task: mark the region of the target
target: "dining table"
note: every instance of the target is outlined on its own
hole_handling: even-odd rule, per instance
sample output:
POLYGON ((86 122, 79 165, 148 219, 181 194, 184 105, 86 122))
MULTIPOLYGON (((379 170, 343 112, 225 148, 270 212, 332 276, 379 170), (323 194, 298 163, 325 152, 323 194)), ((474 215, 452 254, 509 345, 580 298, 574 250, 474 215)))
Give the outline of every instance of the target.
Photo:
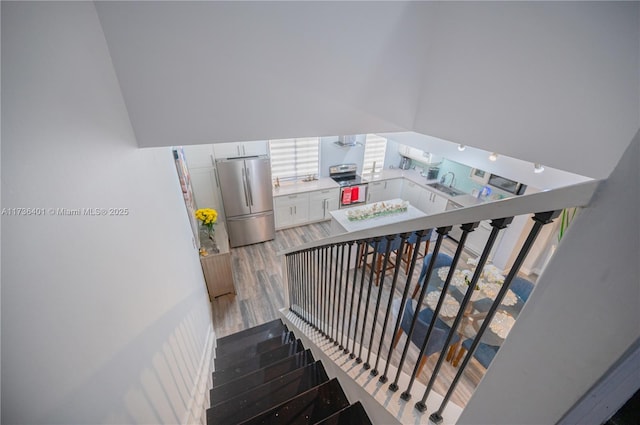
MULTIPOLYGON (((493 265, 489 264, 484 267, 463 314, 463 318, 456 330, 460 337, 459 342, 451 346, 446 359, 456 367, 465 351, 461 346, 461 342, 468 338, 475 338, 492 304, 501 288, 505 278, 499 269, 493 265)), ((494 346, 501 346, 515 322, 516 317, 525 303, 510 288, 506 293, 491 322, 481 338, 480 342, 494 346)), ((470 286, 474 271, 470 268, 455 268, 450 285, 438 316, 451 327, 460 308, 463 299, 470 286)), ((437 306, 444 283, 450 271, 449 266, 436 269, 432 274, 428 288, 434 288, 427 293, 425 300, 427 305, 434 310, 437 306)))

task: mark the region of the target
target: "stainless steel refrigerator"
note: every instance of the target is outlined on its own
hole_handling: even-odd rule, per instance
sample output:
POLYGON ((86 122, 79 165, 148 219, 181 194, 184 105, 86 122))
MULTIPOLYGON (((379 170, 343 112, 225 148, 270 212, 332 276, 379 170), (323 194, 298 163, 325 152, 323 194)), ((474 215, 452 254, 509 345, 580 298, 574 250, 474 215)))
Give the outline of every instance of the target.
POLYGON ((270 161, 268 157, 258 157, 217 160, 217 169, 231 247, 242 246, 274 239, 275 231, 270 161))

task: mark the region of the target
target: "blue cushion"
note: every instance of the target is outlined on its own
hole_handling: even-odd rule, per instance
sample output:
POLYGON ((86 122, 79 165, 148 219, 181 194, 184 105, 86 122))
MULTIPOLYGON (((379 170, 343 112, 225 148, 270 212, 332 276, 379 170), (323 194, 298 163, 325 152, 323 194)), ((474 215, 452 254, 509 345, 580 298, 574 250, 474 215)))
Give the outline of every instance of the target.
MULTIPOLYGON (((449 255, 442 253, 438 253, 435 262, 433 270, 435 271, 438 268, 447 266, 451 266, 453 259, 449 255)), ((422 286, 426 277, 426 273, 430 262, 432 257, 432 253, 430 253, 424 257, 422 269, 418 281, 418 285, 422 286)))
MULTIPOLYGON (((407 241, 410 244, 415 244, 418 238, 417 232, 413 232, 409 237, 407 241)), ((432 232, 432 229, 428 229, 424 234, 420 240, 422 242, 428 240, 430 240, 432 232)))
MULTIPOLYGON (((489 345, 484 343, 480 342, 477 347, 473 355, 485 368, 487 368, 495 356, 499 348, 498 346, 489 345)), ((462 344, 464 348, 468 350, 472 343, 472 339, 466 339, 462 344)))
MULTIPOLYGON (((386 237, 382 237, 377 247, 377 252, 382 254, 386 253, 387 245, 387 241, 386 237)), ((391 244, 390 251, 394 251, 398 249, 399 248, 401 243, 401 239, 399 235, 392 239, 391 244)), ((376 242, 372 240, 369 244, 369 245, 374 248, 376 247, 376 242)))
POLYGON ((513 280, 509 288, 524 301, 526 301, 530 295, 534 287, 533 283, 523 278, 516 276, 513 280))
MULTIPOLYGON (((438 318, 434 327, 428 344, 425 351, 425 355, 428 356, 434 353, 442 350, 448 334, 451 329, 448 325, 438 318)), ((419 312, 416 324, 411 340, 416 346, 421 347, 425 339, 428 328, 433 316, 433 310, 426 308, 419 312)), ((411 300, 407 300, 401 324, 402 330, 408 334, 414 314, 414 309, 411 300)), ((450 343, 455 343, 460 339, 457 333, 450 343)))

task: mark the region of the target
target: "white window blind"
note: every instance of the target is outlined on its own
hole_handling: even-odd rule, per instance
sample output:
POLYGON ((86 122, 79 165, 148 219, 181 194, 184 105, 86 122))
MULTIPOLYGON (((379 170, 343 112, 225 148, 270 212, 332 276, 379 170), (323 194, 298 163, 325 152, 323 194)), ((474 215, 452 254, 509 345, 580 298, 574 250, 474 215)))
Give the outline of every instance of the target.
POLYGON ((373 134, 367 134, 365 144, 364 160, 362 173, 370 173, 375 163, 375 171, 380 171, 383 167, 385 158, 387 139, 373 134))
POLYGON ((313 138, 281 139, 269 140, 271 163, 272 177, 281 179, 292 179, 305 176, 318 174, 319 160, 319 138, 315 137, 313 138))

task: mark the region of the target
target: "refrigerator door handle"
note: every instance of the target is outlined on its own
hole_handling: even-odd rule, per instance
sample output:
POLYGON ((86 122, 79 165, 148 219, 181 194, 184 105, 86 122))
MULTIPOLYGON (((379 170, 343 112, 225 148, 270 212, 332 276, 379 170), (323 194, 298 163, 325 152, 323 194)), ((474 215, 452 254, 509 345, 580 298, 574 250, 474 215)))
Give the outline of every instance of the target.
POLYGON ((249 168, 246 168, 246 183, 249 201, 251 206, 253 206, 253 200, 251 184, 251 178, 249 170, 249 168))
POLYGON ((245 201, 246 206, 249 207, 249 202, 247 192, 247 184, 246 171, 244 167, 243 166, 242 171, 243 189, 245 201))

